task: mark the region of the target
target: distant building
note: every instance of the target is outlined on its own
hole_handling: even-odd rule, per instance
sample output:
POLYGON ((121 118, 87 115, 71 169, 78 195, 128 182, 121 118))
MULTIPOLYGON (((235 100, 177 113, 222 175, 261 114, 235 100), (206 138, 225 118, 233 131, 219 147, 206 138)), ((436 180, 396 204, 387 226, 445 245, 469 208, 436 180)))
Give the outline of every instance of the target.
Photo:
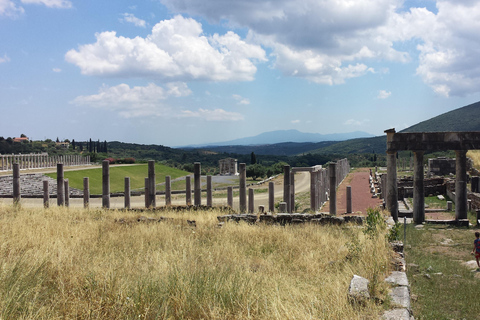
POLYGON ((442 176, 446 175, 455 174, 456 173, 455 164, 456 166, 455 157, 454 159, 443 157, 437 157, 439 158, 434 158, 428 159, 428 171, 427 175, 430 176, 442 176))
POLYGON ((237 159, 231 158, 220 159, 219 161, 220 175, 238 175, 237 168, 237 159))
POLYGON ((67 149, 69 148, 70 143, 66 142, 56 142, 56 146, 59 146, 60 148, 67 149))
POLYGON ((14 139, 13 137, 13 142, 26 142, 24 141, 28 142, 29 140, 29 138, 27 137, 15 137, 14 139))

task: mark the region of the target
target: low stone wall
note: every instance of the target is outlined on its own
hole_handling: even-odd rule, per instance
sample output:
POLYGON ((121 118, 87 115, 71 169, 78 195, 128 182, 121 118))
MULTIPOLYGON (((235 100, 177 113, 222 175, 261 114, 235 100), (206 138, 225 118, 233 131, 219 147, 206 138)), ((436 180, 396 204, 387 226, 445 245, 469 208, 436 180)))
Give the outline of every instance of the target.
POLYGON ((363 224, 365 218, 362 216, 343 216, 345 217, 332 216, 326 213, 311 214, 293 213, 292 214, 286 213, 279 213, 275 215, 267 214, 263 215, 247 214, 233 214, 218 216, 217 218, 220 223, 230 222, 231 221, 238 222, 243 221, 252 224, 260 223, 285 225, 288 224, 300 224, 309 223, 323 225, 327 224, 340 225, 347 223, 363 224))

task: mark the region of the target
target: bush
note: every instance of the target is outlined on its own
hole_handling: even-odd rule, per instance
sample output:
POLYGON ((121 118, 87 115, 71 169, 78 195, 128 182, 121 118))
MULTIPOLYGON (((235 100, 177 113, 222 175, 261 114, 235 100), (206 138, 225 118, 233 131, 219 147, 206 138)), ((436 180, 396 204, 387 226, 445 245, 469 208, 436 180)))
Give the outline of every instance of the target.
POLYGON ((103 160, 108 160, 109 162, 109 164, 115 164, 116 163, 116 159, 112 158, 106 158, 103 160))

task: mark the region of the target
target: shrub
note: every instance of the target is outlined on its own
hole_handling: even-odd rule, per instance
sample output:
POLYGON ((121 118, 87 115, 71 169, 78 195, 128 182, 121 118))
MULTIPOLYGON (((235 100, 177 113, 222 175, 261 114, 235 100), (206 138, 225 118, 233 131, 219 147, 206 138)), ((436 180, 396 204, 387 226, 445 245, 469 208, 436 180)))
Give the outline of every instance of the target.
POLYGON ((115 164, 116 163, 116 159, 112 158, 107 158, 103 160, 108 160, 109 162, 109 164, 115 164))

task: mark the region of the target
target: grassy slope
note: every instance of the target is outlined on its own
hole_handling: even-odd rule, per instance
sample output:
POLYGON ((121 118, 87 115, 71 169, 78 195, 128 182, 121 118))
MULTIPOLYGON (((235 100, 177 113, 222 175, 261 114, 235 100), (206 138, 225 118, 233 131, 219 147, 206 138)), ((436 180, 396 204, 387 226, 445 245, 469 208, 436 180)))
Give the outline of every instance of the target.
MULTIPOLYGON (((133 214, 117 211, 82 210, 70 208, 30 209, 17 209, 12 206, 0 207, 0 258, 2 265, 0 272, 0 319, 246 319, 377 319, 383 307, 370 300, 364 306, 354 306, 347 300, 347 291, 352 274, 357 274, 372 280, 384 273, 389 264, 389 249, 386 242, 367 238, 359 228, 345 228, 309 225, 303 226, 254 226, 242 223, 229 223, 218 229, 216 216, 224 213, 218 210, 186 212, 161 212, 162 216, 170 217, 175 220, 158 223, 138 223, 133 214), (185 223, 186 219, 197 220, 197 227, 193 228, 185 223), (128 223, 117 223, 123 217, 128 223)), ((160 213, 146 212, 146 216, 155 217, 160 213)))
POLYGON ((451 111, 425 121, 421 122, 402 131, 403 132, 413 132, 458 131, 480 131, 480 102, 478 102, 473 104, 460 108, 451 111))
POLYGON ((474 231, 463 228, 427 227, 423 230, 419 230, 410 225, 407 229, 407 242, 409 246, 405 252, 408 263, 418 265, 418 267, 409 267, 407 270, 413 296, 412 308, 415 319, 480 319, 479 311, 480 305, 478 298, 478 288, 480 281, 471 270, 460 263, 475 259, 470 253, 473 247, 474 231), (453 240, 451 244, 441 244, 446 239, 453 240))
MULTIPOLYGON (((139 165, 125 166, 110 166, 110 189, 111 193, 124 191, 124 177, 130 177, 131 190, 136 189, 143 188, 145 183, 144 181, 145 177, 148 177, 148 164, 137 164, 139 165)), ((83 189, 83 177, 89 177, 90 189, 91 194, 102 194, 102 168, 93 169, 74 171, 66 171, 64 174, 66 179, 69 179, 69 185, 74 188, 83 189)), ((170 175, 172 179, 190 174, 188 172, 156 163, 155 167, 156 179, 157 183, 165 182, 165 176, 170 175)), ((51 173, 47 176, 56 179, 56 173, 51 173)))

